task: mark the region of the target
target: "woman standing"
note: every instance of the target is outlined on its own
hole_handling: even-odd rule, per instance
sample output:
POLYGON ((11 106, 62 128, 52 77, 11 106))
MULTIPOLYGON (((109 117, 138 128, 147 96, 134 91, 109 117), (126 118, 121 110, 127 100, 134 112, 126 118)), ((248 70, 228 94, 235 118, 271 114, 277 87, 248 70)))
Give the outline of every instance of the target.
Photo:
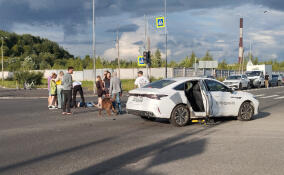
POLYGON ((56 106, 57 102, 56 98, 57 96, 57 90, 55 78, 56 80, 57 76, 54 72, 53 76, 52 74, 52 78, 50 82, 50 90, 52 105, 51 103, 51 108, 48 109, 57 109, 57 104, 56 106))
POLYGON ((108 98, 109 96, 109 91, 110 85, 111 73, 109 72, 107 72, 107 74, 105 78, 104 79, 104 88, 105 94, 108 98))
POLYGON ((97 76, 96 83, 98 98, 98 105, 95 105, 99 108, 103 107, 102 106, 102 102, 103 90, 103 84, 102 80, 100 76, 97 76))
POLYGON ((64 74, 63 71, 60 71, 58 78, 56 82, 57 86, 57 94, 58 108, 60 109, 62 108, 63 100, 64 102, 62 93, 63 87, 62 85, 61 85, 64 74))

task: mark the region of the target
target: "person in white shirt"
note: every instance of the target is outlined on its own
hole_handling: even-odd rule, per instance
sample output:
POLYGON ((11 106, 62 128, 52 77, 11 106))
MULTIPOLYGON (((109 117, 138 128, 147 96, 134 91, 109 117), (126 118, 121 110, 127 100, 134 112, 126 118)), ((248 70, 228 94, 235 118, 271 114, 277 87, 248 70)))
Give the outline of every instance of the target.
POLYGON ((79 92, 81 97, 81 101, 84 107, 85 105, 85 100, 83 91, 82 87, 82 83, 79 81, 74 81, 73 84, 73 99, 72 97, 73 101, 72 106, 76 108, 77 106, 76 100, 77 92, 79 92))
POLYGON ((139 71, 138 74, 138 76, 136 80, 135 81, 135 86, 139 88, 141 88, 147 85, 148 83, 149 85, 149 81, 148 78, 143 76, 143 72, 141 71, 139 71))

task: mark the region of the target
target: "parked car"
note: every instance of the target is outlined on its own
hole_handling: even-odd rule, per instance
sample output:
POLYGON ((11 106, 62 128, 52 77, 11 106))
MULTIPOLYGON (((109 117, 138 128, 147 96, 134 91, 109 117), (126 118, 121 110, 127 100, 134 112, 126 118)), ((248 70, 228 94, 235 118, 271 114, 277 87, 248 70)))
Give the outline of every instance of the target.
POLYGON ((280 74, 280 75, 282 79, 281 78, 282 82, 282 86, 284 83, 284 75, 282 74, 280 74))
POLYGON ((246 75, 232 75, 228 77, 222 82, 227 85, 229 87, 238 89, 243 90, 241 89, 245 88, 247 89, 251 87, 250 85, 250 81, 246 75))
POLYGON ((259 103, 255 96, 247 92, 233 90, 221 82, 213 79, 194 77, 190 78, 186 77, 181 77, 183 78, 164 79, 151 83, 141 88, 132 90, 129 92, 129 96, 126 107, 128 113, 137 115, 143 118, 153 119, 158 118, 164 118, 169 119, 172 124, 176 126, 185 126, 191 119, 200 119, 208 117, 218 117, 235 116, 240 120, 250 120, 254 115, 258 114, 259 103))
POLYGON ((262 72, 264 71, 246 71, 246 73, 245 73, 248 78, 250 81, 250 83, 251 87, 255 87, 257 88, 264 87, 265 85, 264 75, 266 75, 262 72))
POLYGON ((269 80, 269 85, 272 86, 281 86, 282 84, 282 77, 278 74, 273 74, 272 77, 273 78, 269 80))

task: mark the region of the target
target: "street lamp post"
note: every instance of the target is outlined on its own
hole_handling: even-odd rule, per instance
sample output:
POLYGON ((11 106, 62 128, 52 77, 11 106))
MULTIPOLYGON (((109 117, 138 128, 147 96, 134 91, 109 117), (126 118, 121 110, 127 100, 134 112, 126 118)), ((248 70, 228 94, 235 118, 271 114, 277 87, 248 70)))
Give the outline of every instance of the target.
POLYGON ((4 38, 2 37, 1 36, 2 44, 1 49, 2 59, 2 63, 1 61, 2 65, 2 86, 4 86, 4 60, 3 56, 4 58, 3 49, 4 38))
POLYGON ((167 78, 167 0, 165 0, 165 22, 164 20, 165 26, 165 52, 166 50, 165 57, 165 78, 167 78))
POLYGON ((93 84, 93 90, 95 94, 96 92, 96 53, 95 38, 95 0, 93 0, 93 31, 92 29, 93 35, 93 73, 94 77, 93 84))

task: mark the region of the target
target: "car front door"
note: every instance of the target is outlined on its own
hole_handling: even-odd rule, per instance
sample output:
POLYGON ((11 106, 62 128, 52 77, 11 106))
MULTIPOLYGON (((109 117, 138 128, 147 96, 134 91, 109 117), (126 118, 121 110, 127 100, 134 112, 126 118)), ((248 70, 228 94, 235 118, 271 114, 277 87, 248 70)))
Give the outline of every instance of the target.
POLYGON ((232 94, 232 90, 226 86, 219 82, 214 80, 205 80, 205 83, 210 94, 212 99, 212 114, 215 116, 232 116, 234 113, 232 109, 234 106, 235 108, 235 101, 237 101, 233 98, 237 98, 232 94))
POLYGON ((211 104, 211 97, 209 96, 203 81, 197 80, 193 80, 185 83, 185 95, 190 106, 191 110, 194 114, 193 118, 196 117, 194 118, 206 117, 211 115, 211 111, 210 111, 212 107, 211 104))

